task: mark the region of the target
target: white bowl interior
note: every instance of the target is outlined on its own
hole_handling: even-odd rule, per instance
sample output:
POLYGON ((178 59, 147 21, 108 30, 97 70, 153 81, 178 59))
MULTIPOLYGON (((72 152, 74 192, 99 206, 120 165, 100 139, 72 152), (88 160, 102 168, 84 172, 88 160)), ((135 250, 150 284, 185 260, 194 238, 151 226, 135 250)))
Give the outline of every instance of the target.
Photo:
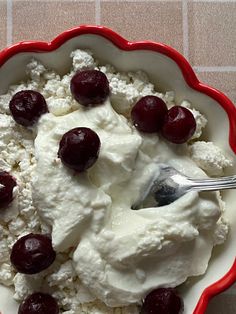
MULTIPOLYGON (((212 141, 228 153, 229 155, 234 156, 229 146, 228 141, 229 122, 225 112, 216 101, 209 97, 192 89, 186 84, 181 71, 172 59, 166 56, 156 52, 140 50, 141 51, 122 51, 115 46, 108 40, 100 36, 91 34, 76 37, 68 41, 54 52, 44 53, 20 53, 8 60, 0 69, 0 94, 7 92, 8 86, 25 78, 25 66, 33 56, 42 62, 46 66, 54 69, 62 75, 69 71, 71 64, 70 53, 77 48, 84 49, 90 49, 98 60, 103 64, 109 63, 113 65, 120 71, 131 71, 142 70, 146 72, 158 91, 175 91, 177 105, 183 100, 188 100, 192 103, 193 107, 200 110, 208 119, 208 123, 202 138, 212 141)), ((226 243, 222 246, 215 249, 206 274, 188 281, 182 288, 182 292, 184 296, 185 308, 185 314, 192 314, 199 298, 205 288, 219 279, 229 270, 235 259, 235 251, 236 233, 232 231, 236 230, 236 201, 233 190, 223 194, 226 202, 227 208, 225 215, 230 222, 231 228, 231 232, 226 243)), ((0 310, 5 314, 15 313, 6 303, 4 306, 4 300, 1 295, 0 304, 0 310)), ((230 173, 235 173, 236 167, 234 166, 230 173)), ((0 294, 5 293, 0 286, 0 294)))

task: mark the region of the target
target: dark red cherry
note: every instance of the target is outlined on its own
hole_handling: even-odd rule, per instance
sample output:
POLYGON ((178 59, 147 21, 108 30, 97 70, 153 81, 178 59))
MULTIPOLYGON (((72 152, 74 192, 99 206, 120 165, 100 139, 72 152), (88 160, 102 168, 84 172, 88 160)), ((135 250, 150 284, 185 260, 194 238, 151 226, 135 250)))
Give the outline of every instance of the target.
POLYGON ((56 300, 51 296, 52 295, 37 292, 30 295, 22 302, 18 310, 18 314, 59 314, 59 307, 56 300))
POLYGON ((43 96, 43 95, 36 91, 30 90, 22 90, 24 91, 17 92, 12 98, 9 105, 10 111, 12 115, 14 120, 19 124, 28 127, 26 126, 31 126, 37 122, 41 115, 47 112, 48 112, 48 110, 46 102, 43 96))
POLYGON ((170 288, 160 288, 153 291, 147 295, 143 303, 141 311, 142 314, 179 314, 183 313, 184 308, 183 301, 174 289, 170 288))
POLYGON ((0 208, 2 208, 10 204, 13 199, 13 190, 16 185, 17 185, 16 181, 8 172, 4 171, 0 171, 0 208))
POLYGON ((131 117, 136 128, 140 131, 149 133, 156 132, 160 130, 163 124, 164 120, 164 118, 168 110, 166 105, 164 101, 161 99, 155 96, 146 96, 144 97, 143 97, 136 103, 132 109, 131 113, 131 117))
POLYGON ((184 143, 190 139, 194 133, 196 129, 196 122, 194 117, 190 110, 184 107, 178 106, 173 106, 172 108, 168 110, 168 112, 165 117, 163 126, 162 127, 162 134, 164 138, 173 143, 179 144, 184 143))
POLYGON ((99 104, 103 103, 109 94, 109 84, 108 80, 106 76, 103 72, 96 70, 86 70, 78 72, 72 77, 70 86, 71 92, 74 97, 81 105, 86 106, 99 104))
POLYGON ((60 142, 59 147, 58 156, 61 160, 64 165, 70 168, 79 172, 83 172, 92 166, 97 160, 100 148, 100 140, 97 134, 92 130, 88 128, 83 127, 79 127, 71 130, 64 134, 60 142))
POLYGON ((46 235, 38 234, 32 234, 32 233, 18 239, 12 247, 10 259, 12 264, 18 272, 26 274, 34 274, 38 273, 47 268, 55 261, 56 254, 52 246, 52 242, 50 238, 46 235))

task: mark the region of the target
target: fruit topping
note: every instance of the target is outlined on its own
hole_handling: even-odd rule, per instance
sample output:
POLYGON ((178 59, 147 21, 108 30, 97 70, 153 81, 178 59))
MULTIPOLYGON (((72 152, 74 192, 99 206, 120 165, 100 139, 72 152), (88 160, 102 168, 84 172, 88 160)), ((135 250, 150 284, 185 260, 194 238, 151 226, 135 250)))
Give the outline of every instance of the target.
POLYGON ((136 128, 140 131, 149 133, 156 132, 160 130, 163 124, 165 116, 168 110, 166 105, 164 101, 161 99, 155 96, 147 96, 143 97, 136 103, 132 109, 131 113, 131 117, 136 128))
POLYGON ((16 185, 17 185, 16 181, 8 172, 4 171, 0 171, 0 208, 4 207, 10 204, 13 199, 13 190, 16 185))
POLYGON ((153 291, 147 295, 143 303, 141 311, 142 314, 179 314, 183 313, 184 307, 182 298, 176 293, 175 289, 169 288, 160 288, 153 291))
POLYGON ((59 312, 59 308, 57 302, 51 295, 37 292, 30 295, 22 302, 19 308, 18 313, 19 314, 58 314, 59 312))
POLYGON ((76 171, 81 172, 85 171, 93 165, 97 160, 100 148, 100 140, 97 134, 92 130, 88 128, 83 127, 79 127, 71 130, 64 134, 60 142, 59 147, 58 155, 64 165, 76 171))
POLYGON ((22 90, 24 91, 17 92, 12 98, 9 105, 10 111, 12 115, 14 120, 19 124, 26 127, 31 126, 37 122, 41 115, 48 112, 48 110, 46 102, 43 96, 43 95, 36 91, 30 90, 22 90))
POLYGON ((103 72, 96 70, 87 70, 83 71, 79 71, 72 77, 70 86, 71 92, 74 97, 81 105, 86 106, 100 104, 105 101, 109 94, 109 84, 108 80, 106 76, 103 72))
POLYGON ((32 233, 18 239, 15 243, 12 248, 10 259, 12 264, 18 272, 26 274, 34 274, 38 273, 47 268, 55 261, 56 254, 52 246, 52 242, 50 238, 46 235, 38 234, 32 234, 32 233))
POLYGON ((178 106, 173 106, 173 107, 169 109, 165 117, 163 126, 162 127, 162 134, 164 138, 173 143, 180 144, 187 142, 193 135, 196 129, 196 122, 193 115, 190 110, 184 107, 178 106))

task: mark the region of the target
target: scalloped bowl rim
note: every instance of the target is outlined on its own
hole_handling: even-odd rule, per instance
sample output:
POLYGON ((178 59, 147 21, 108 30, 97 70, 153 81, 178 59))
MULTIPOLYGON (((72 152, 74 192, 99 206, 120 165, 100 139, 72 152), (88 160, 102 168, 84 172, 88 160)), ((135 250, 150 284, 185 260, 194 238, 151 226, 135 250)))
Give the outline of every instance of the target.
MULTIPOLYGON (((85 25, 81 25, 65 31, 64 31, 50 42, 36 41, 23 41, 15 44, 0 51, 0 67, 8 60, 15 55, 22 52, 51 52, 57 49, 70 39, 85 34, 92 34, 101 36, 107 39, 117 47, 122 50, 126 51, 143 50, 147 50, 157 52, 167 56, 173 60, 179 67, 188 86, 197 91, 209 96, 218 102, 227 114, 229 121, 229 136, 228 138, 231 149, 236 155, 236 108, 230 99, 220 91, 199 81, 193 69, 183 55, 182 55, 173 48, 165 44, 148 40, 146 41, 138 41, 132 42, 127 40, 112 30, 103 26, 85 25)), ((228 272, 218 281, 204 289, 196 306, 193 314, 204 314, 210 299, 230 287, 236 280, 236 259, 228 272)))

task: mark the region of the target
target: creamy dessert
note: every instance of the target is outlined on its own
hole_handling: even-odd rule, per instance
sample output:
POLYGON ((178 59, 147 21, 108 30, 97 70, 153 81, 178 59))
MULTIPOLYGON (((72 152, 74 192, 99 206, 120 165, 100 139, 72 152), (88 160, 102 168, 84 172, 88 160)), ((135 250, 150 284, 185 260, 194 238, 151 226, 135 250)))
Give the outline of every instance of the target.
MULTIPOLYGON (((72 70, 61 78, 55 71, 47 69, 35 59, 27 65, 28 81, 10 87, 7 94, 0 96, 0 145, 1 149, 0 198, 1 202, 0 219, 0 283, 15 289, 14 298, 21 303, 19 314, 26 314, 31 302, 44 302, 53 313, 65 313, 69 314, 84 313, 139 313, 143 299, 149 294, 149 306, 144 304, 145 313, 151 313, 152 297, 149 293, 163 289, 169 293, 189 277, 201 275, 205 273, 214 246, 224 242, 228 232, 228 225, 223 218, 224 204, 218 192, 199 193, 190 192, 171 204, 165 206, 144 208, 133 210, 133 206, 147 189, 154 176, 158 174, 159 163, 169 164, 184 174, 196 178, 221 175, 233 163, 214 143, 201 141, 201 133, 207 122, 206 118, 186 100, 176 105, 173 92, 158 93, 144 72, 120 73, 110 65, 100 66, 89 51, 76 50, 72 54, 72 70)), ((177 304, 176 313, 180 313, 182 305, 176 296, 177 304)))

